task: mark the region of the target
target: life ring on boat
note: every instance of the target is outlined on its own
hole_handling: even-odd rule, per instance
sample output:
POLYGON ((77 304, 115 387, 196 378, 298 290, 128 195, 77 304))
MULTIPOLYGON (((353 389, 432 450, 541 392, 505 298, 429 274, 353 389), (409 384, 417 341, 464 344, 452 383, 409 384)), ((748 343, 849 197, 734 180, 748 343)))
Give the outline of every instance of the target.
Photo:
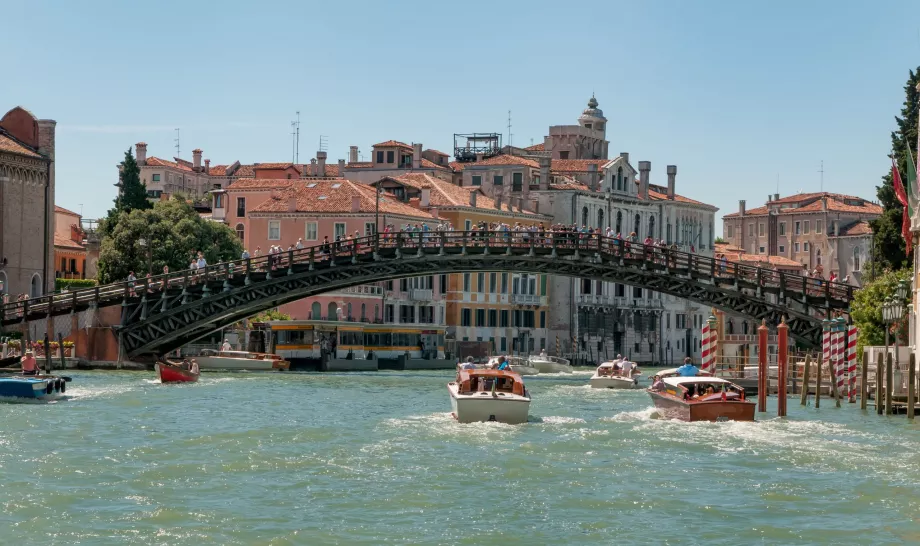
POLYGON ((54 381, 47 381, 46 388, 46 394, 48 394, 49 395, 53 393, 54 387, 54 381))

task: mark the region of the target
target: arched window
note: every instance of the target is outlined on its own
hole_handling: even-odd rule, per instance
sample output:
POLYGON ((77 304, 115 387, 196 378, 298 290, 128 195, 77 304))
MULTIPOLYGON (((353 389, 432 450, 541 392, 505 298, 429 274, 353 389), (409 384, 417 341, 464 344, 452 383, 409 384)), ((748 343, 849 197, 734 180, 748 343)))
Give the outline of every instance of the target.
POLYGON ((599 209, 598 212, 598 216, 597 227, 599 228, 603 228, 604 226, 604 213, 603 209, 599 209))
POLYGON ((640 236, 641 220, 640 215, 637 213, 635 216, 634 228, 634 232, 635 232, 637 237, 640 236))
POLYGON ((43 295, 42 279, 40 273, 36 273, 32 276, 31 283, 30 297, 34 298, 39 297, 43 295))
POLYGON ((337 316, 338 307, 335 302, 330 302, 328 305, 328 311, 327 320, 336 320, 337 316))
POLYGON ((682 239, 681 224, 679 218, 676 222, 676 234, 677 244, 681 244, 682 239))
POLYGON ((366 305, 367 304, 363 303, 361 305, 361 319, 363 322, 366 318, 366 305))
POLYGON ((742 321, 743 330, 743 334, 746 335, 747 335, 749 330, 747 321, 742 321))
POLYGON ((241 241, 244 240, 245 228, 243 224, 242 223, 238 223, 235 228, 235 230, 238 236, 241 241))
POLYGON ((666 240, 667 244, 671 244, 672 240, 672 226, 669 221, 667 225, 666 234, 666 240))
POLYGON ((647 236, 650 237, 655 238, 655 219, 654 215, 650 215, 649 217, 648 228, 647 236))
POLYGON ((311 319, 316 320, 321 320, 321 306, 319 302, 313 302, 311 309, 311 319))
POLYGON ((734 324, 732 319, 728 319, 727 324, 728 334, 730 335, 734 334, 734 324))
POLYGON ((623 171, 622 166, 621 166, 617 168, 617 190, 619 191, 623 191, 623 171))
POLYGON ((352 305, 350 301, 347 305, 347 312, 346 317, 350 320, 352 317, 352 305))
POLYGON ((856 271, 860 271, 861 254, 861 250, 859 247, 855 247, 853 251, 853 263, 854 261, 853 270, 856 271))
POLYGON ((587 207, 583 207, 582 216, 582 226, 587 226, 588 224, 588 209, 587 207))
POLYGON ((821 251, 820 249, 816 249, 816 263, 817 265, 821 265, 822 264, 821 251))
POLYGON ((616 218, 616 224, 615 229, 617 233, 621 233, 622 229, 621 230, 622 224, 622 211, 617 211, 616 218))
POLYGON ((374 315, 375 320, 380 320, 379 308, 379 304, 375 304, 375 308, 374 315))

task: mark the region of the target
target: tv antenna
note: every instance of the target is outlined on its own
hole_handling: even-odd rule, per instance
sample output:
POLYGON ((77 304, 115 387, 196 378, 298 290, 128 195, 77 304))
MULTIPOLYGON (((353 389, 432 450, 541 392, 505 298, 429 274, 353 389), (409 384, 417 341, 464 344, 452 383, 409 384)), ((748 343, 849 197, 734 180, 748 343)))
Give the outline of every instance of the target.
POLYGON ((823 185, 824 173, 823 160, 821 160, 821 167, 819 171, 820 175, 820 190, 823 194, 823 185))
POLYGON ((512 139, 512 131, 511 110, 509 110, 508 113, 508 126, 507 124, 508 132, 508 143, 509 147, 511 147, 513 142, 512 139))
POLYGON ((292 163, 296 162, 296 138, 297 132, 296 128, 297 122, 292 120, 290 123, 291 127, 292 145, 292 163))
POLYGON ((176 138, 175 139, 174 138, 177 157, 181 158, 180 137, 180 130, 181 129, 177 128, 175 130, 176 134, 176 138))
POLYGON ((328 136, 323 135, 319 135, 319 144, 318 151, 327 151, 328 143, 328 136))
POLYGON ((297 117, 296 126, 296 145, 295 163, 299 163, 299 139, 300 117, 300 113, 298 110, 296 113, 297 117))

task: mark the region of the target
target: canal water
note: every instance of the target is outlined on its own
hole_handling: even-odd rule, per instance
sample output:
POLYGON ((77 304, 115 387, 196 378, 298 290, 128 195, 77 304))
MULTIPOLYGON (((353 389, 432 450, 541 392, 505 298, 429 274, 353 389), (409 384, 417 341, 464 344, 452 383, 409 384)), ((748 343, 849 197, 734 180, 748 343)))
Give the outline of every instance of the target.
POLYGON ((0 404, 4 430, 0 438, 0 545, 244 545, 401 544, 461 545, 618 544, 915 544, 920 542, 920 424, 908 424, 903 417, 881 417, 848 404, 838 410, 826 398, 818 411, 790 399, 788 419, 762 414, 755 423, 685 423, 657 420, 644 391, 589 390, 587 373, 527 378, 533 399, 528 425, 456 424, 449 415, 448 372, 388 372, 357 374, 205 374, 198 385, 160 385, 149 372, 76 372, 65 399, 50 403, 0 404))

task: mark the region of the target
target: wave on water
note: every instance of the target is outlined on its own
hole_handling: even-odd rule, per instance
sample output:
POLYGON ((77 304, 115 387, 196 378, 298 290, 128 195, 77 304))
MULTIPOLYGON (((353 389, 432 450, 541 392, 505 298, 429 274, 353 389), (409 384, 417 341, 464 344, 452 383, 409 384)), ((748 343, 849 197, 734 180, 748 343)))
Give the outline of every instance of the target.
POLYGON ((557 416, 538 417, 530 416, 528 422, 534 423, 553 424, 581 424, 586 423, 585 419, 575 417, 557 416))
POLYGON ((618 413, 615 415, 601 418, 602 421, 615 422, 646 422, 654 420, 660 420, 660 415, 655 407, 649 407, 640 410, 628 411, 618 413))

